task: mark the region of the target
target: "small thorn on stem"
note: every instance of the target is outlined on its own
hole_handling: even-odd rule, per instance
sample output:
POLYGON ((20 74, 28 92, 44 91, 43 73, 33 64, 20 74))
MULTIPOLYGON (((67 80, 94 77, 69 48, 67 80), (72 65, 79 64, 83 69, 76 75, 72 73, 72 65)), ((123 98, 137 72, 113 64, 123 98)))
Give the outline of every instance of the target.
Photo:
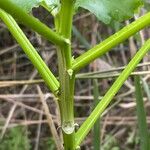
POLYGON ((70 70, 67 70, 67 71, 69 75, 71 79, 73 75, 73 70, 72 69, 68 69, 70 70))
POLYGON ((67 134, 72 134, 74 131, 75 127, 73 123, 69 122, 65 122, 62 124, 62 128, 63 132, 65 132, 67 134))
POLYGON ((76 150, 80 150, 81 149, 79 145, 78 147, 77 145, 76 150))
POLYGON ((71 45, 71 43, 70 39, 65 39, 65 42, 69 45, 71 45))

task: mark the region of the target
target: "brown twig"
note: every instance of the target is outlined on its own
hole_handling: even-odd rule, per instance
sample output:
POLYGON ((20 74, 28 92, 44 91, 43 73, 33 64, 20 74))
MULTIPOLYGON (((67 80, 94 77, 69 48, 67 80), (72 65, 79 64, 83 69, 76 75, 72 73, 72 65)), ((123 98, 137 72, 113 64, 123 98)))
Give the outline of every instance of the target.
POLYGON ((57 131, 55 127, 54 122, 53 120, 47 104, 45 100, 42 92, 39 86, 37 86, 37 88, 40 98, 41 104, 42 102, 43 109, 47 118, 48 124, 53 137, 57 148, 59 150, 63 150, 63 147, 60 141, 60 139, 58 135, 57 131))

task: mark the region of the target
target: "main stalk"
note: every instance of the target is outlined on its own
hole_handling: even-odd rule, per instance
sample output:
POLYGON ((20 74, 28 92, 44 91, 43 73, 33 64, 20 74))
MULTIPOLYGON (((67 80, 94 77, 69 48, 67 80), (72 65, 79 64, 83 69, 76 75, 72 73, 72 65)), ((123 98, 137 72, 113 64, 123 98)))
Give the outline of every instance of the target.
POLYGON ((58 60, 59 72, 60 89, 59 90, 60 92, 58 96, 59 100, 60 111, 61 117, 61 126, 63 135, 64 143, 64 149, 67 150, 74 150, 75 137, 74 114, 74 98, 73 100, 74 94, 74 87, 75 77, 74 72, 70 69, 72 66, 72 59, 71 42, 72 22, 73 15, 74 11, 74 4, 73 0, 62 0, 61 3, 61 8, 59 13, 55 18, 55 24, 57 32, 66 39, 66 43, 62 46, 57 49, 58 60))

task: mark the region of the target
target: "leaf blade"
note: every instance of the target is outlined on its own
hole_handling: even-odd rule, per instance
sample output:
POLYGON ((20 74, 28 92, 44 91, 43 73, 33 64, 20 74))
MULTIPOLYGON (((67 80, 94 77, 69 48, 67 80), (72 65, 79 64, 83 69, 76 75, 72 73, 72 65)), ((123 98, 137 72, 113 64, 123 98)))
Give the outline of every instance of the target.
POLYGON ((10 0, 10 1, 19 7, 20 7, 26 11, 28 12, 32 10, 33 7, 38 7, 39 5, 43 0, 24 0, 26 1, 22 0, 10 0))
POLYGON ((33 11, 32 10, 32 8, 37 7, 39 7, 41 5, 45 8, 50 12, 53 14, 51 15, 56 15, 58 13, 60 5, 60 0, 10 0, 10 1, 27 12, 33 11))
POLYGON ((143 4, 141 0, 113 0, 113 3, 112 0, 77 0, 76 4, 76 8, 81 7, 88 10, 94 14, 97 18, 106 24, 110 24, 112 20, 120 21, 120 22, 129 18, 132 17, 135 12, 136 11, 137 11, 139 7, 143 4))

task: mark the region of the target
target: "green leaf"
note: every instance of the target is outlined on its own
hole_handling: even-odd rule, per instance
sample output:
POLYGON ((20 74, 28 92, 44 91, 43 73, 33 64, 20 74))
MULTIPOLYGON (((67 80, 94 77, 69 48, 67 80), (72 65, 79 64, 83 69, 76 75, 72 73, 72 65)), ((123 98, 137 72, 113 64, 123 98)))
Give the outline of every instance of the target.
POLYGON ((59 10, 60 4, 60 0, 9 0, 26 11, 29 12, 33 9, 31 8, 38 7, 40 6, 38 5, 41 5, 55 16, 58 12, 59 10))
POLYGON ((133 16, 133 15, 143 3, 142 4, 142 0, 108 0, 77 0, 76 3, 76 8, 81 7, 88 10, 94 14, 95 14, 97 18, 106 24, 112 23, 110 22, 114 20, 120 21, 120 22, 129 18, 133 16))
POLYGON ((50 13, 54 16, 57 16, 55 15, 59 12, 60 8, 60 0, 43 0, 41 4, 42 6, 50 12, 52 12, 50 13))
POLYGON ((31 11, 33 7, 38 7, 41 2, 42 1, 44 0, 9 0, 12 2, 26 11, 29 11, 27 12, 31 11))

